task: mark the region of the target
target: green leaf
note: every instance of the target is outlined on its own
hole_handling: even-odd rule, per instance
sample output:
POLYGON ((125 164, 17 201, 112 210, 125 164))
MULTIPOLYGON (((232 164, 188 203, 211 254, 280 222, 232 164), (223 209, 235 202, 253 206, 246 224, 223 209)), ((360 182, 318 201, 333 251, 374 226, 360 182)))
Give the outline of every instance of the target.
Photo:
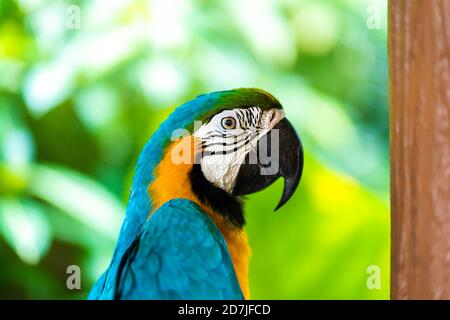
POLYGON ((29 264, 37 264, 47 252, 50 246, 51 240, 51 231, 49 223, 41 207, 30 202, 19 201, 14 199, 1 198, 0 201, 0 229, 2 234, 6 241, 16 253, 20 259, 29 264))
POLYGON ((91 179, 83 175, 62 167, 46 165, 36 165, 30 176, 29 186, 29 190, 31 194, 49 203, 78 220, 90 228, 108 239, 115 240, 119 230, 122 220, 122 215, 125 210, 119 201, 103 186, 91 179))

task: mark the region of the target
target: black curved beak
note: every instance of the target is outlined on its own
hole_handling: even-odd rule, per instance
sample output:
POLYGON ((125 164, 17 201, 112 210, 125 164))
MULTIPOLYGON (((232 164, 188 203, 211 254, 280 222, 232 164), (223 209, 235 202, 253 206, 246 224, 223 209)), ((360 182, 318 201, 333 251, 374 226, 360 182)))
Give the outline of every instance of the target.
POLYGON ((294 128, 288 120, 285 118, 280 121, 264 136, 259 140, 256 149, 249 152, 240 168, 233 191, 233 195, 247 195, 261 190, 269 186, 280 177, 284 177, 284 188, 282 196, 275 210, 279 209, 288 201, 295 191, 299 183, 302 174, 303 166, 303 150, 301 142, 294 128))

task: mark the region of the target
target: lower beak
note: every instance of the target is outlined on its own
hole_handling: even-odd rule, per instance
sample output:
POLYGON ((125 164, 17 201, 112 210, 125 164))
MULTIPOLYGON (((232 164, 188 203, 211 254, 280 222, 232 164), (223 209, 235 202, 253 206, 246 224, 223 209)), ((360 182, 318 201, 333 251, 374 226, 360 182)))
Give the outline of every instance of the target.
POLYGON ((296 132, 290 122, 284 117, 264 136, 259 140, 256 149, 249 152, 239 170, 236 182, 233 191, 233 195, 244 195, 253 193, 261 190, 269 186, 280 177, 284 177, 284 188, 282 196, 275 210, 283 206, 290 198, 295 191, 299 183, 302 174, 303 164, 303 151, 301 142, 296 132))

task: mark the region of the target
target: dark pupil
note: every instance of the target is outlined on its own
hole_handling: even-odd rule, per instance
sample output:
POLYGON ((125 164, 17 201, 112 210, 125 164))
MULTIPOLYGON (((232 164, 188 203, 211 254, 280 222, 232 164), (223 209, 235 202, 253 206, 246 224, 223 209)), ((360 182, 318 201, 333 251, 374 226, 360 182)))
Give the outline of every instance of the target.
POLYGON ((225 122, 225 124, 227 127, 231 127, 233 125, 233 121, 231 119, 227 119, 225 122))

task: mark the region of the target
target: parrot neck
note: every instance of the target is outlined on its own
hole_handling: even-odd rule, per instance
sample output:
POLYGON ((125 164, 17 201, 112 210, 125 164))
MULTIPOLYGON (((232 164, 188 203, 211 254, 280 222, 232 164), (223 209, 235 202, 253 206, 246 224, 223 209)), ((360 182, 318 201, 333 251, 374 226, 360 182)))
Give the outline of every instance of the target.
POLYGON ((156 211, 162 204, 173 199, 182 198, 192 201, 201 207, 206 214, 210 216, 222 234, 226 242, 233 264, 235 272, 245 299, 249 299, 248 269, 250 250, 247 240, 247 236, 242 227, 244 222, 242 211, 242 207, 239 200, 220 189, 220 191, 206 180, 201 171, 193 161, 188 161, 180 163, 175 163, 172 160, 172 151, 181 144, 187 144, 192 152, 192 160, 194 157, 194 148, 191 136, 183 138, 180 142, 175 142, 169 145, 160 164, 155 169, 155 180, 147 187, 152 201, 152 213, 156 211), (220 203, 214 202, 217 197, 223 197, 220 203), (196 183, 191 183, 194 178, 196 183), (226 194, 220 194, 221 191, 226 194), (237 215, 238 211, 241 216, 237 215), (205 181, 201 181, 202 177, 205 181))

